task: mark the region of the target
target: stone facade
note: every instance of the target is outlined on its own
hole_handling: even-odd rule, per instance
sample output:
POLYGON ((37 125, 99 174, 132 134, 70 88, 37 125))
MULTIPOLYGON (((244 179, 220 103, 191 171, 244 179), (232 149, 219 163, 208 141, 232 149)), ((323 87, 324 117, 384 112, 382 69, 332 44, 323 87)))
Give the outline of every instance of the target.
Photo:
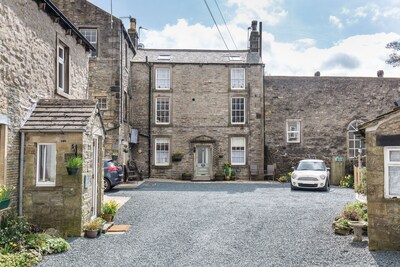
POLYGON ((124 152, 124 148, 128 148, 128 143, 131 127, 128 123, 129 107, 129 101, 131 94, 129 84, 130 61, 136 53, 137 36, 134 19, 131 19, 132 32, 131 39, 124 27, 122 21, 118 18, 113 16, 111 21, 111 14, 94 5, 86 0, 64 1, 66 0, 53 0, 58 7, 80 30, 85 29, 89 29, 96 30, 97 43, 94 44, 97 50, 95 56, 90 57, 89 72, 89 94, 90 98, 101 99, 105 99, 106 103, 101 108, 104 122, 107 132, 107 138, 105 141, 105 157, 110 158, 112 154, 118 154, 120 163, 125 164, 129 158, 129 154, 124 152))
POLYGON ((245 164, 231 166, 236 170, 238 179, 249 179, 250 173, 250 165, 256 165, 259 172, 254 178, 263 179, 264 159, 263 120, 262 116, 263 104, 263 65, 259 59, 258 54, 245 51, 210 51, 188 50, 140 50, 132 63, 133 111, 132 125, 139 130, 139 143, 133 146, 133 154, 140 169, 148 176, 162 178, 180 179, 183 172, 191 173, 194 179, 199 178, 199 151, 207 150, 208 161, 205 165, 210 164, 205 179, 213 179, 216 171, 222 171, 224 162, 231 162, 231 137, 245 137, 245 164), (231 124, 231 102, 233 97, 245 98, 245 124, 231 124), (169 98, 169 123, 161 124, 156 121, 157 111, 157 98, 169 98), (245 88, 241 90, 231 89, 231 72, 232 68, 243 68, 245 72, 245 88), (168 163, 161 166, 156 163, 157 152, 156 139, 168 140, 168 163), (168 69, 170 74, 170 88, 166 90, 158 89, 156 85, 156 73, 158 69, 168 69), (175 152, 183 153, 182 161, 172 161, 171 155, 175 152), (229 60, 229 55, 239 55, 243 59, 235 62, 229 60), (166 56, 170 54, 170 59, 165 61, 166 56))
MULTIPOLYGON (((400 250, 400 198, 389 198, 385 190, 388 185, 385 181, 385 176, 387 172, 384 152, 386 147, 394 147, 400 150, 400 115, 399 110, 382 115, 380 118, 379 118, 361 126, 366 136, 367 154, 367 188, 368 210, 368 228, 369 250, 400 250), (381 141, 384 136, 389 137, 390 143, 385 144, 381 141)), ((397 187, 400 185, 397 181, 397 187)), ((393 178, 398 179, 398 176, 393 178)))
MULTIPOLYGON (((88 83, 88 60, 87 53, 90 48, 90 44, 75 33, 72 28, 67 28, 60 17, 42 1, 28 0, 6 0, 0 2, 0 59, 1 63, 0 70, 0 128, 1 133, 0 137, 1 143, 6 149, 0 151, 4 155, 0 155, 0 182, 18 187, 20 142, 19 131, 22 124, 38 99, 45 98, 86 98, 88 83), (69 49, 69 94, 62 93, 57 90, 57 45, 61 42, 69 49)), ((12 206, 16 209, 18 190, 12 198, 12 206)))
POLYGON ((400 79, 392 78, 368 78, 346 77, 272 77, 268 76, 264 78, 265 102, 265 124, 266 158, 267 164, 277 163, 278 175, 291 171, 291 167, 295 165, 298 160, 306 158, 320 158, 329 163, 333 157, 343 157, 348 158, 348 149, 347 128, 352 121, 357 120, 366 121, 375 117, 381 113, 399 97, 400 89, 400 79), (300 120, 300 143, 287 143, 286 136, 286 120, 300 120))

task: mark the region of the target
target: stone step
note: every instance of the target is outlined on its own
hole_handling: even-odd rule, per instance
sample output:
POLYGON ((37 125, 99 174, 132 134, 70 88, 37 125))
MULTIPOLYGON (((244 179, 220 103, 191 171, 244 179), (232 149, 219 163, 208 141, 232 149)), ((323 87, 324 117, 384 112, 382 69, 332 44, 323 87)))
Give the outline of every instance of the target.
POLYGON ((102 232, 103 233, 107 233, 110 228, 114 225, 114 222, 107 222, 103 225, 102 232))

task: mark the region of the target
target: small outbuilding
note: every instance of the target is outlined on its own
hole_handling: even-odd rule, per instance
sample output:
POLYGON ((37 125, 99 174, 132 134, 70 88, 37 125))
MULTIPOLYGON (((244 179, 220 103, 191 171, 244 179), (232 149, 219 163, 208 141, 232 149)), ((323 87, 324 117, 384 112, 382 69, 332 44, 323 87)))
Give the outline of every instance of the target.
POLYGON ((367 170, 367 188, 368 210, 368 226, 369 250, 400 250, 400 108, 396 107, 393 111, 383 114, 372 120, 361 125, 359 129, 366 139, 367 162, 366 166, 367 170))
POLYGON ((57 228, 64 236, 81 236, 83 224, 99 214, 103 196, 102 162, 105 133, 101 117, 96 102, 92 100, 60 99, 41 99, 37 104, 33 111, 21 129, 21 154, 23 158, 21 164, 22 174, 20 178, 23 215, 27 216, 29 221, 44 228, 57 228), (82 157, 82 165, 76 175, 67 174, 66 163, 72 157, 82 157))

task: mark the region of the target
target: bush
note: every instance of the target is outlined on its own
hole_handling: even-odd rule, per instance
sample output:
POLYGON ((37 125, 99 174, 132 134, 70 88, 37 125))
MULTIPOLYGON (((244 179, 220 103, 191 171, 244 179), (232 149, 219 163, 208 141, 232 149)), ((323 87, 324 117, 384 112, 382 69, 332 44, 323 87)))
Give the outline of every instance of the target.
POLYGON ((283 175, 279 177, 278 180, 280 182, 285 183, 289 180, 288 179, 286 175, 283 175))
POLYGON ((23 250, 19 252, 12 254, 0 254, 0 266, 5 267, 24 267, 36 265, 38 263, 42 260, 42 255, 36 251, 34 250, 23 250))
POLYGON ((342 217, 346 219, 348 219, 352 221, 361 221, 366 217, 364 217, 367 212, 367 205, 364 203, 360 202, 356 202, 356 203, 349 204, 345 206, 344 210, 342 212, 342 217))
POLYGON ((38 234, 32 234, 26 237, 26 244, 27 248, 30 248, 35 250, 42 254, 47 255, 47 254, 58 253, 69 250, 70 246, 69 245, 64 239, 59 237, 55 237, 45 233, 42 233, 38 234))
POLYGON ((102 213, 105 214, 109 214, 113 216, 115 216, 116 213, 119 208, 119 206, 117 202, 113 200, 106 202, 102 205, 102 213))
POLYGON ((0 224, 0 247, 3 253, 9 253, 17 251, 21 248, 24 243, 25 237, 30 231, 30 228, 25 217, 21 216, 17 216, 15 213, 11 213, 2 220, 0 224))
POLYGON ((348 188, 354 188, 354 177, 351 175, 347 175, 345 176, 341 179, 340 180, 340 186, 348 188))

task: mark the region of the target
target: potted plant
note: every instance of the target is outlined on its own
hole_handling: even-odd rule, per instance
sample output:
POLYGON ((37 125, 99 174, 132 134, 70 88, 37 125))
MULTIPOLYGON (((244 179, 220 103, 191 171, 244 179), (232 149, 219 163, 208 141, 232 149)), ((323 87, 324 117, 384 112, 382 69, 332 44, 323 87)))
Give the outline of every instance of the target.
POLYGON ((181 152, 174 152, 172 155, 172 161, 178 162, 176 161, 181 161, 183 157, 183 153, 181 152))
POLYGON ((192 178, 192 174, 187 171, 184 171, 182 174, 182 180, 191 180, 192 178))
POLYGON ((99 220, 95 219, 90 221, 84 225, 84 229, 86 237, 90 238, 94 238, 98 235, 100 227, 101 227, 101 223, 99 220))
POLYGON ((214 176, 216 181, 223 181, 225 177, 225 176, 224 172, 220 171, 218 171, 214 174, 216 175, 214 176))
POLYGON ((102 205, 102 217, 108 222, 114 221, 113 220, 113 219, 116 213, 119 208, 119 206, 117 202, 113 200, 106 202, 102 205))
POLYGON ((79 169, 82 165, 82 158, 80 157, 74 156, 70 158, 69 159, 67 162, 67 169, 68 175, 76 175, 79 169))
POLYGON ((15 190, 15 187, 11 186, 8 187, 4 185, 1 185, 0 188, 0 210, 8 207, 10 203, 10 195, 13 190, 15 190))

